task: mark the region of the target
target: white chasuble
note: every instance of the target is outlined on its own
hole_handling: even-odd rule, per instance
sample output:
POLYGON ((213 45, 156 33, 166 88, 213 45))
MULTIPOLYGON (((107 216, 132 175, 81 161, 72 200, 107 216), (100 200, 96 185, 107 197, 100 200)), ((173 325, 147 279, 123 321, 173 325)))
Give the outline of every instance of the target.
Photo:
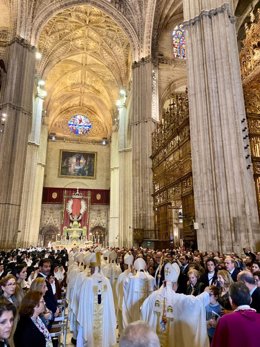
POLYGON ((191 295, 187 295, 175 293, 172 288, 161 286, 161 288, 151 294, 144 302, 141 309, 141 319, 147 322, 154 330, 158 334, 160 341, 162 347, 209 347, 209 341, 207 333, 206 318, 206 312, 205 308, 209 302, 209 294, 205 292, 195 297, 191 295))
POLYGON ((119 276, 117 280, 116 287, 116 293, 118 301, 117 319, 118 323, 118 328, 120 335, 123 329, 122 307, 123 305, 123 295, 124 291, 123 290, 123 286, 125 279, 131 275, 132 276, 131 270, 129 268, 119 275, 119 276))
POLYGON ((85 271, 83 272, 77 273, 76 277, 74 279, 74 289, 72 293, 71 292, 71 296, 69 304, 69 313, 70 331, 76 333, 77 329, 77 319, 79 304, 80 297, 81 287, 83 283, 87 277, 87 273, 85 271))
POLYGON ((140 319, 140 309, 145 299, 153 292, 154 284, 154 278, 150 275, 146 273, 138 271, 136 275, 130 277, 130 276, 126 278, 123 285, 124 289, 123 302, 122 307, 123 325, 123 329, 129 324, 140 319))
POLYGON ((113 295, 114 302, 116 313, 118 309, 118 298, 116 294, 116 284, 119 276, 122 272, 120 266, 115 263, 109 263, 102 268, 102 273, 103 271, 104 276, 108 278, 112 287, 113 295))
POLYGON ((77 347, 113 347, 116 343, 116 320, 113 297, 112 290, 109 280, 103 275, 98 273, 86 278, 81 288, 77 320, 79 325, 79 332, 77 338, 77 347))

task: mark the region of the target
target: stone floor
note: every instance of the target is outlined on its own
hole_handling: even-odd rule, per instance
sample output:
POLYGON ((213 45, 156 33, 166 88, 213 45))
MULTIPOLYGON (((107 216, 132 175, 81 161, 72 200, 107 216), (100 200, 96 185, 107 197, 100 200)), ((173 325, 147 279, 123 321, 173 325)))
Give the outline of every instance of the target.
MULTIPOLYGON (((66 347, 73 347, 74 345, 74 347, 76 346, 71 343, 71 341, 72 333, 68 332, 70 331, 68 330, 66 341, 66 347)), ((119 345, 117 343, 117 345, 115 347, 119 345)))

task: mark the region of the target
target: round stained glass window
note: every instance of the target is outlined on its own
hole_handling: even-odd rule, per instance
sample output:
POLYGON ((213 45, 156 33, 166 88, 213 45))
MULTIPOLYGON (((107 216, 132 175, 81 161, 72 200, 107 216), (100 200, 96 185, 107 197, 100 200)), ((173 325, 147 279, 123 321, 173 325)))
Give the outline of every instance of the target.
POLYGON ((83 115, 78 114, 73 116, 72 117, 68 122, 68 125, 70 129, 70 131, 76 135, 83 135, 88 134, 92 127, 92 125, 90 121, 87 117, 83 115))

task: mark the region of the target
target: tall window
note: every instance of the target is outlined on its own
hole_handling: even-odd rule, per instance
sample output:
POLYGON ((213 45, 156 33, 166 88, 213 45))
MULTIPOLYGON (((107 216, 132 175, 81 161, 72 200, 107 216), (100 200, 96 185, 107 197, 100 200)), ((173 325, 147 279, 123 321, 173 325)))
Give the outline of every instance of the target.
POLYGON ((172 34, 173 42, 173 54, 175 58, 185 59, 186 57, 186 49, 185 32, 183 28, 183 24, 176 26, 172 34))
POLYGON ((78 114, 73 116, 72 117, 68 122, 68 125, 70 129, 70 131, 76 135, 81 135, 88 134, 92 127, 92 125, 90 121, 87 117, 83 115, 78 114))

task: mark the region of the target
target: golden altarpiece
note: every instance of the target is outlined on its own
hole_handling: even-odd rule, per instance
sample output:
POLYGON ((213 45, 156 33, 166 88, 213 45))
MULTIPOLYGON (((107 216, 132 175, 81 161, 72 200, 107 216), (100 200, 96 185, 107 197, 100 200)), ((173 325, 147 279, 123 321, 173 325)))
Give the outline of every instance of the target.
MULTIPOLYGON (((245 156, 249 156, 247 152, 250 144, 256 190, 257 195, 258 211, 260 216, 260 9, 250 13, 250 22, 245 24, 244 31, 245 38, 242 42, 242 47, 240 53, 241 72, 245 99, 246 112, 247 116, 248 132, 246 126, 243 129, 245 134, 244 138, 245 142, 245 156)), ((243 123, 243 118, 240 123, 243 123)))
POLYGON ((189 114, 188 96, 187 93, 177 93, 171 96, 167 110, 163 114, 152 135, 152 165, 153 173, 155 221, 155 228, 158 232, 158 237, 162 244, 168 245, 170 240, 176 247, 180 238, 188 245, 194 244, 196 239, 194 227, 194 221, 195 217, 192 178, 191 148, 190 141, 189 114))

